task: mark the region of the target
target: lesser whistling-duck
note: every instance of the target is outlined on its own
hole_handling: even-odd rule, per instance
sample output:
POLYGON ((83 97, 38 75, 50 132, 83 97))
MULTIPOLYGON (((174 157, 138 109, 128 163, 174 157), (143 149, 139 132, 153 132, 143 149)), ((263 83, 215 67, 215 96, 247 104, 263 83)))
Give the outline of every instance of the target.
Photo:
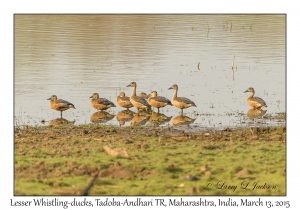
POLYGON ((51 97, 46 100, 50 100, 49 104, 50 108, 61 112, 61 119, 62 117, 62 112, 71 108, 72 108, 76 109, 74 105, 71 103, 65 100, 59 99, 58 100, 56 95, 52 95, 51 97))
POLYGON ((250 94, 247 99, 247 101, 248 105, 256 109, 261 109, 263 107, 267 107, 266 102, 262 99, 258 97, 254 97, 255 92, 253 88, 251 87, 250 87, 243 93, 250 92, 250 94))
POLYGON ((125 93, 123 92, 121 92, 117 98, 117 100, 116 101, 118 105, 124 108, 127 108, 128 111, 128 109, 133 107, 132 103, 130 102, 130 98, 125 96, 125 93))
POLYGON ((138 96, 144 98, 144 99, 148 99, 150 96, 150 94, 147 95, 146 93, 142 92, 138 94, 138 96))
POLYGON ((151 109, 151 107, 145 99, 136 95, 136 86, 137 88, 136 82, 132 82, 126 87, 133 87, 133 89, 132 93, 130 97, 130 101, 135 108, 139 111, 140 109, 144 109, 149 110, 151 109))
POLYGON ((157 96, 157 92, 155 91, 153 91, 149 94, 151 95, 147 100, 150 105, 158 109, 158 114, 159 112, 159 108, 165 107, 167 105, 173 106, 170 100, 166 98, 161 96, 157 96))
POLYGON ((194 102, 187 98, 183 97, 177 97, 178 87, 175 83, 174 85, 173 85, 168 89, 174 89, 174 93, 172 99, 172 104, 176 107, 180 109, 181 109, 181 113, 183 113, 183 109, 185 109, 193 106, 197 107, 194 102))
POLYGON ((113 102, 112 102, 105 98, 99 98, 99 94, 97 93, 93 93, 93 95, 89 98, 93 98, 90 101, 90 105, 94 108, 98 110, 106 110, 112 107, 116 107, 113 102))

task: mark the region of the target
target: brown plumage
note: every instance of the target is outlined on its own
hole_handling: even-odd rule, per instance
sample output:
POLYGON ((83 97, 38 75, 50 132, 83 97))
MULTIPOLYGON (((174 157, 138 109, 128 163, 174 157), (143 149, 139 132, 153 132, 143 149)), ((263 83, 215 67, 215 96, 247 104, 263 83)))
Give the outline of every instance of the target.
POLYGON ((89 98, 93 98, 90 101, 90 105, 94 108, 98 110, 106 110, 112 107, 116 107, 113 102, 112 102, 105 98, 99 98, 99 94, 97 93, 95 93, 89 98))
POLYGON ((116 116, 116 118, 120 125, 121 126, 125 124, 125 122, 127 122, 131 120, 132 120, 132 117, 133 119, 135 113, 129 110, 123 110, 119 112, 118 112, 116 116))
POLYGON ((151 95, 147 100, 150 105, 158 109, 158 114, 159 112, 159 108, 161 108, 167 105, 173 106, 171 102, 171 101, 166 98, 161 96, 157 96, 157 92, 155 91, 153 91, 149 94, 151 95))
POLYGON ((72 108, 76 109, 74 105, 71 103, 67 101, 61 99, 57 99, 57 96, 56 95, 52 95, 51 97, 46 100, 50 100, 49 104, 50 108, 61 112, 61 119, 62 117, 62 112, 71 108, 72 108))
POLYGON ((243 93, 250 92, 250 94, 247 99, 247 104, 252 107, 256 109, 261 109, 263 107, 267 107, 267 106, 264 100, 258 97, 254 97, 255 92, 253 88, 251 87, 250 87, 243 93))
POLYGON ((130 98, 125 96, 125 93, 123 92, 121 92, 117 98, 117 100, 116 101, 118 105, 124 108, 127 108, 128 111, 128 109, 133 107, 132 103, 130 102, 130 98))
POLYGON ((115 115, 109 114, 109 113, 105 111, 101 111, 101 112, 98 111, 96 112, 90 116, 90 120, 91 122, 96 124, 99 123, 105 123, 113 119, 115 115))
POLYGON ((147 99, 151 96, 146 94, 147 93, 142 92, 137 96, 144 98, 145 99, 147 99))
POLYGON ((174 85, 173 85, 168 89, 173 89, 174 91, 174 93, 172 99, 172 104, 176 107, 180 109, 181 109, 181 113, 183 113, 183 109, 185 109, 193 106, 197 107, 194 102, 187 98, 183 97, 177 97, 178 87, 175 83, 174 85))
POLYGON ((194 121, 197 119, 193 119, 189 117, 181 115, 180 115, 176 117, 172 120, 172 126, 177 126, 188 125, 194 123, 194 121))
POLYGON ((139 111, 140 109, 144 109, 149 110, 151 109, 151 107, 145 99, 136 95, 136 88, 137 86, 135 82, 131 82, 127 87, 133 87, 133 89, 132 93, 130 97, 130 101, 135 108, 139 111))

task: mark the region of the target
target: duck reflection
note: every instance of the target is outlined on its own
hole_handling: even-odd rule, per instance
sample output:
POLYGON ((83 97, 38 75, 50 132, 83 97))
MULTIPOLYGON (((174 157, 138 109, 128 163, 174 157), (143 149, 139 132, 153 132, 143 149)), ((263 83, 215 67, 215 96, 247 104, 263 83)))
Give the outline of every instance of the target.
POLYGON ((141 114, 137 113, 137 115, 136 113, 130 122, 130 126, 139 126, 144 125, 149 121, 150 117, 150 115, 146 114, 141 114))
POLYGON ((134 117, 135 113, 129 110, 123 110, 119 112, 118 112, 116 116, 117 121, 119 122, 120 126, 124 125, 125 123, 130 121, 134 117))
POLYGON ((163 114, 159 113, 153 113, 150 118, 149 121, 152 125, 156 126, 161 125, 170 121, 172 117, 173 116, 169 117, 163 114))
POLYGON ((54 119, 49 121, 49 125, 56 126, 71 125, 73 125, 75 123, 75 119, 74 121, 69 121, 63 118, 56 118, 58 119, 54 119))
POLYGON ((99 123, 105 123, 111 120, 116 116, 108 113, 109 112, 103 111, 99 111, 97 112, 96 112, 90 116, 90 120, 91 122, 96 124, 99 123))
POLYGON ((248 109, 247 116, 250 120, 259 119, 257 118, 262 118, 262 116, 266 114, 267 110, 257 109, 253 108, 249 110, 248 109))
POLYGON ((188 125, 194 123, 194 121, 198 118, 193 119, 189 117, 181 115, 180 115, 176 117, 172 120, 172 126, 179 126, 188 125))

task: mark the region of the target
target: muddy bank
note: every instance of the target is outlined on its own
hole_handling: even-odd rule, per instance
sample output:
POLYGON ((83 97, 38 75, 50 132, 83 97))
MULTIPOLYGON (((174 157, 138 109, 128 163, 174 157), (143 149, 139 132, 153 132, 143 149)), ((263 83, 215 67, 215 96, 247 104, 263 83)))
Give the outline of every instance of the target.
MULTIPOLYGON (((188 126, 179 128, 173 127, 145 127, 141 126, 125 127, 98 125, 89 125, 75 126, 71 123, 66 125, 58 126, 40 126, 34 127, 30 126, 18 127, 14 127, 14 134, 16 139, 24 137, 43 138, 48 139, 46 138, 55 139, 60 138, 66 140, 73 137, 81 137, 86 140, 105 140, 105 138, 116 137, 121 140, 130 137, 163 137, 167 138, 176 137, 184 137, 188 139, 200 139, 223 140, 228 138, 226 137, 237 138, 244 138, 244 140, 256 138, 263 138, 266 140, 276 138, 276 133, 280 132, 285 134, 286 128, 285 126, 275 127, 260 127, 238 128, 234 129, 227 127, 222 130, 200 128, 192 128, 188 126)), ((285 135, 282 135, 279 139, 285 142, 285 135)))
POLYGON ((179 130, 171 127, 167 128, 98 126, 97 125, 79 126, 68 125, 64 127, 55 126, 15 128, 14 153, 15 195, 79 195, 96 175, 98 177, 87 194, 92 195, 226 195, 285 195, 285 181, 286 127, 263 127, 232 130, 228 129, 221 131, 209 130, 194 132, 179 130), (258 190, 254 191, 239 189, 232 191, 209 188, 208 183, 220 180, 239 186, 243 180, 251 182, 257 181, 266 182, 271 185, 276 185, 275 189, 258 190))

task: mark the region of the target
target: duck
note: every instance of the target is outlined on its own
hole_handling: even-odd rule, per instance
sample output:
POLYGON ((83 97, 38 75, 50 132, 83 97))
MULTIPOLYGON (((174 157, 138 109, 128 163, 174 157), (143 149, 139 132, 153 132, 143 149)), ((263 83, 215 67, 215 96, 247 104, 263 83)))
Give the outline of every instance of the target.
POLYGON ((99 98, 99 94, 97 93, 93 93, 91 97, 90 95, 91 100, 90 101, 90 105, 94 108, 98 110, 106 110, 112 107, 116 107, 114 103, 105 98, 99 98))
POLYGON ((136 95, 136 89, 137 85, 136 82, 131 82, 130 84, 125 87, 133 87, 133 89, 132 93, 130 97, 130 101, 135 108, 139 111, 140 110, 146 109, 147 110, 151 110, 151 107, 147 101, 143 98, 136 95))
POLYGON ((172 104, 176 107, 180 109, 181 109, 181 114, 183 113, 183 109, 185 109, 191 107, 197 107, 195 103, 189 99, 184 97, 177 97, 178 87, 175 83, 174 85, 173 85, 168 89, 173 89, 174 91, 174 93, 172 99, 172 104))
POLYGON ((123 92, 121 92, 117 98, 116 102, 117 102, 118 105, 124 108, 127 108, 128 111, 130 107, 131 109, 133 106, 131 102, 130 103, 130 98, 125 96, 125 93, 123 92))
POLYGON ((147 100, 149 104, 153 107, 157 108, 158 110, 158 114, 159 112, 159 108, 160 108, 164 107, 168 105, 173 106, 173 105, 170 100, 166 98, 161 96, 157 96, 157 92, 155 91, 153 91, 149 94, 151 95, 147 100))
POLYGON ((254 97, 255 92, 254 88, 250 87, 245 91, 244 92, 244 93, 249 92, 250 92, 250 94, 247 99, 247 104, 255 109, 261 109, 263 107, 267 107, 266 103, 263 99, 258 97, 254 97))
POLYGON ((58 100, 56 95, 52 95, 51 97, 46 100, 50 100, 49 104, 50 108, 61 112, 61 119, 62 117, 62 112, 71 108, 72 108, 76 109, 74 105, 74 104, 71 103, 65 100, 59 99, 58 100))
POLYGON ((138 96, 144 98, 144 99, 148 99, 150 96, 150 94, 147 95, 146 93, 142 92, 141 93, 140 92, 138 96))

